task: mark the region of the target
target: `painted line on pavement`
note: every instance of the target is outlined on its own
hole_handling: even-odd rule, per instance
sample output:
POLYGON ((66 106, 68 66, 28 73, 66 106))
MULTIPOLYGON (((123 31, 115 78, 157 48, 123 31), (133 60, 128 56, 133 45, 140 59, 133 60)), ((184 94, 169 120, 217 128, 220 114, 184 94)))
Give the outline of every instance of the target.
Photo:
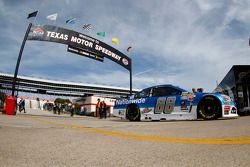
POLYGON ((44 123, 56 125, 69 128, 81 130, 93 133, 105 135, 132 139, 146 141, 162 142, 171 143, 193 144, 218 144, 227 145, 246 144, 250 144, 250 137, 243 137, 225 138, 180 138, 168 137, 154 136, 150 136, 133 134, 129 134, 120 132, 116 132, 112 131, 86 127, 76 125, 66 124, 57 123, 50 121, 45 120, 38 118, 34 118, 34 119, 44 123))

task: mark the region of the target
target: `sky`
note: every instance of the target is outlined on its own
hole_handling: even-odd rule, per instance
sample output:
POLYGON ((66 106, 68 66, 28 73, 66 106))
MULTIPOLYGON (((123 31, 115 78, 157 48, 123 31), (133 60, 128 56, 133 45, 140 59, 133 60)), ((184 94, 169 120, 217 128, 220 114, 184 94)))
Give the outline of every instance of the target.
MULTIPOLYGON (((233 65, 249 65, 250 59, 249 37, 250 33, 250 0, 139 0, 42 0, 0 0, 0 72, 14 74, 15 66, 24 35, 29 23, 44 25, 48 24, 76 31, 98 39, 115 48, 128 56, 132 59, 133 88, 142 89, 151 86, 163 84, 172 84, 188 90, 195 88, 203 88, 207 92, 213 91, 216 87, 216 83, 221 81, 233 65), (50 21, 45 17, 58 12, 58 17, 56 21, 50 21), (71 17, 76 18, 76 24, 70 26, 64 22, 71 17), (27 19, 27 14, 39 10, 36 18, 27 19), (92 31, 87 31, 81 27, 85 24, 92 24, 92 31), (116 45, 111 42, 111 37, 118 37, 120 44, 116 45), (105 31, 107 35, 103 38, 97 35, 101 31, 105 31), (126 52, 127 46, 132 46, 131 52, 126 52)), ((129 72, 123 67, 108 59, 101 62, 67 52, 67 45, 50 42, 26 41, 19 70, 19 75, 35 77, 53 80, 85 83, 103 85, 125 87, 129 88, 129 72)))

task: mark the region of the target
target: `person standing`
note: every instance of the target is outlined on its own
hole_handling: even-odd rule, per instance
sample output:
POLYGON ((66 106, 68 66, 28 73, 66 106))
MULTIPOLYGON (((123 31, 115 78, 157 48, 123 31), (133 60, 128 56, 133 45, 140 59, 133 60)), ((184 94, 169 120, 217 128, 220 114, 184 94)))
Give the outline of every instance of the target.
POLYGON ((75 105, 73 103, 71 111, 71 115, 73 118, 75 110, 75 105))
POLYGON ((22 97, 19 103, 19 111, 21 114, 21 111, 25 111, 23 112, 26 113, 25 108, 25 101, 22 97))
POLYGON ((56 114, 57 107, 56 106, 56 102, 53 106, 53 113, 56 114))
POLYGON ((60 102, 57 106, 57 110, 59 116, 61 112, 61 105, 60 102))
POLYGON ((98 97, 96 107, 96 117, 100 117, 101 118, 100 104, 100 99, 98 97))
POLYGON ((106 108, 106 104, 103 100, 100 104, 100 109, 101 107, 100 111, 101 109, 101 115, 100 113, 101 117, 101 118, 105 118, 106 120, 107 115, 106 108))
POLYGON ((68 105, 68 109, 70 112, 72 118, 74 115, 74 108, 75 106, 71 103, 69 103, 68 105))

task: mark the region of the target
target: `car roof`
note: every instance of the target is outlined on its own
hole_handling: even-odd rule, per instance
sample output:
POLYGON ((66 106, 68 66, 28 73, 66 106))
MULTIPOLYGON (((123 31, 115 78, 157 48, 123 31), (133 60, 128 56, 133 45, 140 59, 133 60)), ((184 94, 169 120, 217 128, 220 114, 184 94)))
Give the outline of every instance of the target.
POLYGON ((177 86, 174 86, 170 84, 164 84, 162 85, 158 85, 152 86, 144 89, 142 90, 149 89, 159 87, 167 87, 174 88, 182 92, 188 92, 188 91, 177 86))

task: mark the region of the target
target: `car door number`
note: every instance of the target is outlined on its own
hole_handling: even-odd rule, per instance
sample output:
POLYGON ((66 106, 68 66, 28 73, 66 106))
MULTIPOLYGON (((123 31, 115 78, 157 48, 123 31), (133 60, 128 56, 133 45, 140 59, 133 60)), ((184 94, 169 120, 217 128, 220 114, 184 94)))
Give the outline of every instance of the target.
POLYGON ((173 112, 175 104, 176 98, 177 97, 167 97, 169 98, 163 97, 159 97, 157 100, 155 110, 155 114, 162 114, 160 113, 169 114, 172 112, 173 112))

